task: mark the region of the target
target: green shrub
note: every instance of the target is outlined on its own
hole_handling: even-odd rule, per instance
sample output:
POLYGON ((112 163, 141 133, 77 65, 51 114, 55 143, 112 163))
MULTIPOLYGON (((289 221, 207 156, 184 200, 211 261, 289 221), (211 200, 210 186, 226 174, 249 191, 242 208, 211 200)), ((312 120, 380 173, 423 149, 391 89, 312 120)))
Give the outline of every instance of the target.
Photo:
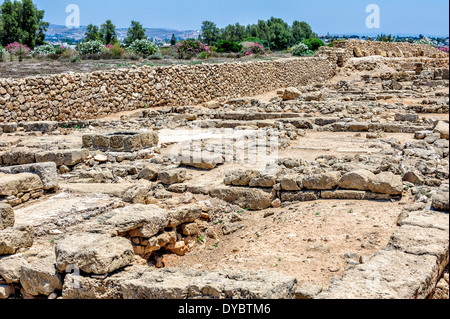
POLYGON ((9 53, 5 50, 5 48, 1 46, 0 46, 0 62, 2 62, 4 57, 9 53))
POLYGON ((136 54, 137 53, 130 52, 132 51, 128 51, 124 54, 123 59, 127 59, 135 61, 137 61, 141 59, 141 56, 136 54))
POLYGON ((292 47, 291 52, 294 56, 301 56, 305 55, 308 51, 310 51, 309 47, 305 44, 301 42, 296 45, 292 47))
POLYGON ((120 44, 117 43, 113 45, 111 44, 107 45, 106 47, 109 51, 112 54, 113 58, 121 58, 125 53, 125 49, 122 48, 120 44))
POLYGON ((56 53, 56 49, 54 45, 46 44, 34 48, 33 55, 37 54, 38 55, 45 55, 54 54, 56 53))
POLYGON ((79 43, 77 46, 77 50, 81 55, 96 54, 106 50, 105 46, 101 41, 97 40, 95 41, 90 41, 79 43))
POLYGON ((135 53, 144 55, 149 56, 154 55, 159 52, 159 48, 158 47, 154 42, 144 39, 140 40, 136 40, 128 47, 129 51, 131 51, 135 53))
POLYGON ((77 55, 76 56, 72 56, 70 59, 70 62, 73 63, 82 62, 81 58, 77 55))
POLYGON ((61 58, 66 59, 70 59, 74 57, 74 56, 78 56, 78 52, 76 50, 69 49, 65 50, 61 55, 61 58))
POLYGON ((220 53, 241 52, 244 46, 238 43, 225 40, 220 40, 219 42, 215 44, 216 49, 215 50, 215 51, 220 53))
POLYGON ((322 40, 315 38, 310 38, 312 39, 307 39, 302 41, 302 43, 306 44, 308 46, 309 50, 316 51, 321 47, 326 45, 325 44, 322 40))
POLYGON ((208 59, 210 56, 211 55, 207 52, 201 52, 198 56, 199 59, 208 59))
POLYGON ((322 40, 315 38, 310 38, 312 39, 307 39, 302 41, 303 43, 307 45, 309 49, 313 51, 317 51, 320 47, 325 46, 325 44, 322 40))
POLYGON ((148 56, 147 59, 150 60, 161 60, 163 59, 163 55, 162 57, 161 53, 156 53, 156 54, 148 56))
POLYGON ((115 57, 111 51, 110 50, 106 50, 99 53, 92 55, 96 57, 93 57, 94 60, 103 60, 114 59, 115 57))
POLYGON ((244 53, 243 52, 239 52, 235 53, 236 52, 231 52, 224 55, 226 56, 224 57, 234 59, 238 59, 244 56, 244 53))

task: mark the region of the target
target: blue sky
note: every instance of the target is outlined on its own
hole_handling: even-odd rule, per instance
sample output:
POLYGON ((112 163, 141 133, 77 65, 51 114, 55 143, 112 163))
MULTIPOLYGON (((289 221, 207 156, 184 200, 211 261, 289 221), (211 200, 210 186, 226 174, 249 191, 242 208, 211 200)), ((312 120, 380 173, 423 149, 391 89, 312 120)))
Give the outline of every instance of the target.
POLYGON ((55 24, 64 24, 67 16, 65 9, 68 4, 77 4, 80 8, 81 25, 86 25, 91 23, 99 25, 109 18, 119 27, 128 27, 131 20, 138 20, 146 27, 160 27, 180 30, 199 29, 203 20, 213 20, 219 27, 238 22, 245 25, 252 23, 256 23, 258 19, 267 19, 273 16, 281 18, 290 23, 295 20, 306 21, 312 25, 314 31, 321 34, 332 33, 382 33, 403 34, 449 35, 449 4, 448 0, 329 0, 228 0, 224 1, 210 0, 34 0, 39 8, 46 11, 45 20, 55 24), (368 14, 364 10, 368 4, 376 4, 380 7, 381 29, 367 29, 365 23, 368 14))

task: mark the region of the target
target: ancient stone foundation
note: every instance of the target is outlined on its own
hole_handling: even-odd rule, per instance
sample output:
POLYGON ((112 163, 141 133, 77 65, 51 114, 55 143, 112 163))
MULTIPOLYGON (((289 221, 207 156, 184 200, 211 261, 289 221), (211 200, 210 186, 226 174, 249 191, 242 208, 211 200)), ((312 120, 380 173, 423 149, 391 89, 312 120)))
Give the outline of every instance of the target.
POLYGON ((115 132, 117 133, 99 134, 89 134, 83 136, 83 148, 86 148, 94 150, 111 151, 120 151, 131 152, 159 145, 158 144, 158 137, 157 133, 151 132, 115 132))

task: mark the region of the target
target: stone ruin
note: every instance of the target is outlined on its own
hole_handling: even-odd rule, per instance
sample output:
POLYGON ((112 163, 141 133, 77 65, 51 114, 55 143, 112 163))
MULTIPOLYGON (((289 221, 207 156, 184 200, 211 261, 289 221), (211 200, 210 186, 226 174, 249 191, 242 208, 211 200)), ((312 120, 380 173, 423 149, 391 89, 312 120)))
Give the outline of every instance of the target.
POLYGON ((449 86, 448 57, 425 46, 350 42, 333 49, 324 48, 313 58, 293 59, 212 66, 170 67, 157 74, 146 66, 127 79, 139 79, 133 95, 108 96, 102 85, 121 78, 119 73, 65 75, 21 80, 0 79, 0 260, 0 299, 12 298, 36 299, 167 299, 171 298, 298 299, 392 298, 397 299, 448 299, 449 225, 449 124, 448 120, 449 86), (206 77, 210 84, 202 86, 197 83, 208 72, 216 71, 217 77, 206 77), (73 88, 81 78, 87 83, 81 96, 73 88), (112 119, 89 119, 121 111, 129 111, 112 119), (94 99, 99 106, 96 114, 87 113, 94 99), (52 103, 47 113, 36 105, 52 103), (276 70, 290 69, 283 78, 276 70), (188 86, 183 71, 193 78, 188 86), (141 101, 155 107, 141 108, 141 101), (255 95, 270 92, 267 98, 255 95), (61 91, 54 83, 62 82, 61 91))
POLYGON ((82 139, 84 148, 95 150, 110 151, 116 151, 132 152, 152 147, 158 145, 158 136, 156 133, 132 132, 114 132, 116 133, 98 134, 91 134, 83 135, 82 139))

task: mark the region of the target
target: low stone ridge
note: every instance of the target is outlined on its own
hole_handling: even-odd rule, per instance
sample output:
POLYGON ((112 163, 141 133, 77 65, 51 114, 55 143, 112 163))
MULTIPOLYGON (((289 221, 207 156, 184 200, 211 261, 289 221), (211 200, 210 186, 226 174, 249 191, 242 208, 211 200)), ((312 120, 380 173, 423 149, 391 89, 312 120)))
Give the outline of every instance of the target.
POLYGON ((105 134, 89 134, 83 135, 82 141, 83 143, 83 148, 94 150, 125 152, 131 152, 152 147, 157 146, 159 142, 158 133, 151 131, 153 132, 120 132, 105 134))
POLYGON ((389 172, 383 172, 377 175, 367 170, 357 170, 349 172, 343 175, 339 172, 335 171, 331 171, 320 174, 310 175, 286 175, 278 178, 273 175, 262 175, 257 171, 247 170, 249 171, 237 171, 228 173, 224 179, 224 185, 259 187, 273 187, 275 183, 279 183, 281 190, 289 191, 308 190, 335 190, 338 186, 340 189, 351 190, 369 191, 374 193, 392 195, 401 195, 403 191, 403 184, 402 177, 389 172), (261 181, 271 181, 266 183, 261 183, 261 181))
POLYGON ((123 295, 124 299, 182 299, 200 297, 204 298, 261 299, 287 299, 292 297, 293 293, 293 287, 296 282, 296 278, 278 273, 266 271, 242 271, 238 272, 225 270, 206 273, 202 271, 183 270, 175 269, 163 269, 163 270, 151 272, 145 272, 141 278, 127 281, 122 284, 123 295))
MULTIPOLYGON (((63 165, 70 167, 72 167, 82 162, 86 161, 89 155, 89 151, 84 149, 45 150, 39 150, 28 148, 16 148, 11 151, 0 154, 1 161, 0 164, 4 164, 10 166, 16 166, 29 164, 53 162, 59 167, 63 165)), ((22 172, 26 172, 32 170, 42 173, 42 169, 35 165, 30 165, 30 166, 22 168, 22 172)))
POLYGON ((218 186, 210 191, 210 196, 221 199, 239 206, 245 209, 254 210, 262 210, 272 206, 272 202, 275 198, 274 193, 270 190, 255 188, 230 187, 226 186, 218 186))
POLYGON ((75 279, 72 275, 66 276, 63 293, 64 298, 103 298, 108 297, 114 299, 185 299, 200 298, 223 299, 289 299, 293 297, 296 278, 271 271, 241 271, 223 270, 211 272, 168 268, 158 270, 141 266, 134 266, 127 271, 112 276, 103 281, 82 277, 77 288, 75 284, 75 279))
POLYGON ((58 185, 58 178, 57 167, 56 163, 52 162, 48 162, 46 163, 41 163, 20 165, 14 166, 4 167, 0 167, 0 173, 10 174, 31 173, 37 174, 40 178, 44 189, 46 190, 56 188, 58 185))
POLYGON ((377 175, 367 170, 355 170, 343 174, 337 171, 330 171, 319 174, 304 175, 300 174, 292 174, 284 175, 279 173, 267 174, 252 170, 227 172, 223 184, 233 186, 242 186, 240 187, 218 187, 210 191, 210 195, 249 209, 264 209, 270 207, 269 200, 273 201, 276 195, 283 202, 306 201, 313 201, 320 198, 327 199, 382 200, 388 200, 395 196, 401 196, 404 191, 402 177, 389 172, 383 172, 377 175), (247 187, 247 195, 243 195, 243 187, 247 187), (258 191, 251 187, 259 187, 258 191), (271 195, 269 189, 273 190, 271 195))
POLYGON ((58 122, 54 121, 34 121, 30 122, 20 123, 20 126, 27 132, 35 132, 50 133, 58 128, 58 122))
POLYGON ((43 188, 43 185, 38 175, 29 173, 12 174, 8 174, 8 175, 0 173, 0 196, 7 196, 5 197, 16 195, 20 193, 25 193, 37 190, 43 188))
POLYGON ((89 151, 82 149, 79 150, 73 149, 69 150, 64 150, 52 151, 40 152, 35 154, 36 158, 36 163, 40 163, 51 162, 55 163, 59 167, 65 165, 70 167, 80 163, 86 160, 89 155, 89 151))
POLYGON ((56 244, 55 250, 56 256, 56 266, 60 272, 66 272, 70 267, 74 267, 86 273, 93 274, 106 274, 127 266, 133 262, 134 256, 133 247, 128 239, 120 237, 112 237, 108 235, 88 233, 80 233, 67 236, 56 244))
POLYGON ((149 266, 133 266, 128 269, 111 275, 102 280, 78 275, 68 274, 65 277, 62 293, 63 299, 123 299, 123 295, 121 283, 130 280, 140 278, 144 272, 149 270, 149 266))

